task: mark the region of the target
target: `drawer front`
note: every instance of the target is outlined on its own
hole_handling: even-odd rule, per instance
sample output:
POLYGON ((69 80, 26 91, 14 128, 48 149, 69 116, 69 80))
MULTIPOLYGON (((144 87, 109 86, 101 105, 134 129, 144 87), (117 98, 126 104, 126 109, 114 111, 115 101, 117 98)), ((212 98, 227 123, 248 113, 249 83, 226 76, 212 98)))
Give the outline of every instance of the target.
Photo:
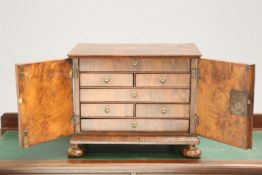
POLYGON ((136 77, 136 86, 139 87, 153 86, 157 86, 164 87, 162 86, 173 87, 190 87, 190 74, 137 74, 136 77))
POLYGON ((187 133, 189 128, 189 120, 182 120, 176 119, 178 120, 170 119, 82 119, 81 122, 81 130, 84 131, 138 131, 159 132, 163 131, 170 132, 176 132, 187 133))
POLYGON ((123 101, 130 102, 169 102, 188 103, 189 101, 189 89, 80 89, 80 101, 85 102, 90 102, 109 101, 113 102, 115 101, 119 102, 123 101))
POLYGON ((185 104, 137 104, 136 107, 136 117, 149 118, 157 117, 164 118, 183 118, 188 119, 189 117, 189 105, 185 104))
POLYGON ((81 73, 80 76, 80 86, 133 86, 133 74, 101 74, 85 73, 81 73))
POLYGON ((81 104, 81 117, 83 118, 108 117, 133 117, 133 104, 81 104))
POLYGON ((189 72, 190 70, 190 59, 180 58, 165 58, 161 57, 149 58, 127 58, 129 57, 121 58, 114 58, 99 57, 95 58, 92 58, 80 59, 80 71, 135 71, 133 72, 140 71, 146 71, 157 72, 161 71, 170 72, 170 71, 175 72, 189 72))

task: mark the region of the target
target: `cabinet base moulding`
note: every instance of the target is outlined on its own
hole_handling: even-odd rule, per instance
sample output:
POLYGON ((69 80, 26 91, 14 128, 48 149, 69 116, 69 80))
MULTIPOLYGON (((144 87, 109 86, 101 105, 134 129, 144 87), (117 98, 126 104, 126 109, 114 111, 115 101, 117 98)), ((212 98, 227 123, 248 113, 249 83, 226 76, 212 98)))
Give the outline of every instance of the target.
POLYGON ((70 143, 73 144, 141 144, 145 145, 145 144, 149 145, 153 144, 162 145, 196 145, 200 143, 198 137, 196 136, 186 136, 182 135, 180 136, 162 135, 157 134, 155 135, 149 135, 133 134, 129 134, 123 135, 125 134, 120 134, 118 135, 113 133, 111 134, 96 134, 88 133, 90 134, 85 134, 73 135, 71 138, 70 143))

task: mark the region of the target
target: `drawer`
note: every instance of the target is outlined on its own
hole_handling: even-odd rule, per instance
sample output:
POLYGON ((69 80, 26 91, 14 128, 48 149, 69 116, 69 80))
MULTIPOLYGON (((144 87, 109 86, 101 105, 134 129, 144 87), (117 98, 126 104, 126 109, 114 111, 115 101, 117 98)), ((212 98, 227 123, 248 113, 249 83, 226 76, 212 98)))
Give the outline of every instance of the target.
POLYGON ((133 117, 133 104, 81 104, 81 117, 83 118, 106 117, 133 117))
POLYGON ((122 57, 118 58, 116 57, 112 58, 102 57, 95 57, 97 58, 92 58, 80 59, 80 71, 132 71, 136 72, 137 71, 141 71, 145 72, 146 71, 157 72, 161 71, 170 72, 170 71, 175 72, 189 72, 190 70, 190 59, 182 58, 159 57, 147 58, 134 58, 126 57, 122 58, 122 57))
POLYGON ((80 76, 80 86, 133 86, 133 74, 101 74, 85 73, 81 73, 80 76))
POLYGON ((124 101, 129 102, 169 102, 188 103, 189 101, 189 89, 80 89, 80 101, 83 102, 93 102, 106 101, 115 102, 113 101, 120 102, 124 101))
POLYGON ((137 74, 136 77, 136 85, 137 87, 150 86, 158 86, 177 87, 190 87, 190 74, 137 74))
POLYGON ((185 104, 137 104, 136 107, 136 117, 151 118, 155 117, 168 118, 183 118, 188 119, 189 117, 189 105, 185 104))
POLYGON ((84 131, 139 131, 158 132, 162 131, 171 132, 176 132, 187 133, 189 129, 189 120, 176 119, 82 119, 81 122, 81 130, 84 131))

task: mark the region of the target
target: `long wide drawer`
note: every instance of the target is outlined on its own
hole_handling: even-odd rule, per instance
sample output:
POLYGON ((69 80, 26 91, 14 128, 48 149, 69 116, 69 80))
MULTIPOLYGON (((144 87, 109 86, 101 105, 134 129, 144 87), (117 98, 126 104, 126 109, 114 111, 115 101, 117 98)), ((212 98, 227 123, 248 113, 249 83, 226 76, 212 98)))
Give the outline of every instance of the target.
POLYGON ((81 104, 81 117, 83 118, 108 117, 133 117, 133 104, 81 104))
POLYGON ((133 86, 133 74, 106 74, 88 73, 80 73, 80 86, 133 86))
POLYGON ((115 101, 120 102, 124 101, 131 102, 172 102, 185 103, 189 102, 189 89, 80 89, 80 101, 83 102, 88 102, 109 101, 115 101))
POLYGON ((187 133, 189 129, 189 120, 162 119, 82 119, 81 122, 81 130, 84 131, 138 131, 155 132, 159 132, 163 131, 168 132, 174 132, 187 133))
POLYGON ((140 71, 145 71, 160 72, 158 71, 164 72, 162 71, 169 72, 169 71, 176 72, 189 72, 190 70, 190 59, 182 58, 175 58, 166 57, 168 58, 161 57, 139 58, 122 57, 118 58, 96 57, 97 58, 92 58, 80 59, 80 71, 135 71, 133 72, 140 71))
POLYGON ((137 74, 136 77, 136 86, 139 87, 155 86, 166 87, 164 86, 173 87, 190 87, 190 74, 137 74))
POLYGON ((156 117, 165 118, 183 118, 188 119, 189 117, 189 105, 187 104, 136 104, 136 117, 145 118, 152 118, 156 117))

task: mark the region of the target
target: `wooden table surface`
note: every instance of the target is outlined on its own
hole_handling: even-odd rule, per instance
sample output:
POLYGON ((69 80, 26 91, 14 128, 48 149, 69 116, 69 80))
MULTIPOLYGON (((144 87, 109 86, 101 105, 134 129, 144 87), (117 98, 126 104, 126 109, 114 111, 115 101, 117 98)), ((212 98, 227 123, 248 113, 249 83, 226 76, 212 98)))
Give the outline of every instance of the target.
MULTIPOLYGON (((168 147, 153 148, 125 147, 114 146, 110 148, 101 146, 87 146, 87 156, 83 159, 69 159, 62 153, 66 150, 69 138, 61 138, 61 140, 39 145, 28 149, 22 149, 18 147, 17 131, 11 131, 6 133, 1 137, 0 144, 0 169, 0 174, 133 174, 131 175, 140 174, 206 174, 262 174, 262 132, 255 132, 254 150, 244 151, 237 148, 229 147, 223 145, 206 139, 201 139, 203 155, 202 159, 196 160, 186 160, 178 156, 177 152, 177 148, 173 149, 168 147), (218 145, 214 148, 208 148, 207 143, 218 145), (215 153, 211 155, 211 150, 215 153)), ((13 124, 10 128, 15 130, 15 121, 13 124)), ((5 129, 8 122, 4 119, 5 129)))

